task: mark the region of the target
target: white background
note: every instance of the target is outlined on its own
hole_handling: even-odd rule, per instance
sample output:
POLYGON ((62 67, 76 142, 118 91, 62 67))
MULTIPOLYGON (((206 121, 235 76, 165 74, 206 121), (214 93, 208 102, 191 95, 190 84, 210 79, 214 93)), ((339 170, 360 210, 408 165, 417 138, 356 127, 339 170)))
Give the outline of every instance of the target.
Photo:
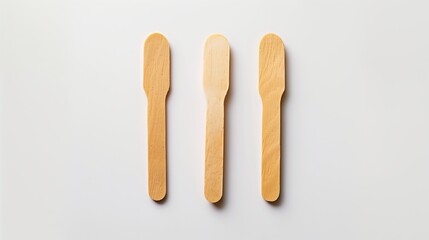
POLYGON ((348 1, 202 1, 84 0, 64 1, 0 0, 1 154, 1 229, 3 240, 42 240, 195 239, 389 239, 428 240, 429 236, 429 6, 428 1, 374 1, 370 0, 348 1), (287 53, 287 94, 283 102, 283 177, 282 198, 275 206, 264 202, 260 194, 261 101, 258 92, 258 43, 266 32, 276 32, 284 41, 287 53), (202 51, 205 38, 212 33, 223 33, 228 39, 232 49, 231 79, 226 108, 226 159, 224 201, 217 207, 205 201, 203 190, 205 123, 205 98, 202 86, 202 51), (168 123, 168 197, 161 205, 151 201, 147 193, 146 97, 142 89, 142 42, 153 31, 160 31, 168 38, 171 48, 172 76, 167 105, 168 123))

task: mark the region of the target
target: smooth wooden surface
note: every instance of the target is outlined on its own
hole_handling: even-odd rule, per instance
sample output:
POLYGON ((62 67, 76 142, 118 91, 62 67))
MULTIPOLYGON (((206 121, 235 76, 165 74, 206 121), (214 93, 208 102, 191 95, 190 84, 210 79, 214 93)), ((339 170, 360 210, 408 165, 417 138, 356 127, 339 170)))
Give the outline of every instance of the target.
POLYGON ((216 34, 211 36, 206 40, 204 52, 204 87, 207 103, 207 110, 205 160, 205 180, 204 191, 206 199, 210 202, 215 203, 219 201, 222 197, 223 191, 223 173, 224 151, 224 100, 229 87, 230 48, 227 40, 224 36, 216 34))
POLYGON ((166 135, 166 123, 165 104, 166 96, 168 92, 170 84, 170 54, 168 41, 161 33, 154 33, 147 38, 144 45, 144 89, 146 93, 148 101, 148 107, 147 111, 148 121, 148 191, 151 198, 156 201, 162 200, 166 194, 166 135))
POLYGON ((285 89, 285 55, 283 42, 276 34, 267 34, 261 39, 259 50, 259 92, 263 102, 262 131, 262 195, 265 200, 271 202, 276 201, 280 194, 280 176, 281 146, 280 142, 281 136, 281 112, 280 108, 282 95, 285 89))

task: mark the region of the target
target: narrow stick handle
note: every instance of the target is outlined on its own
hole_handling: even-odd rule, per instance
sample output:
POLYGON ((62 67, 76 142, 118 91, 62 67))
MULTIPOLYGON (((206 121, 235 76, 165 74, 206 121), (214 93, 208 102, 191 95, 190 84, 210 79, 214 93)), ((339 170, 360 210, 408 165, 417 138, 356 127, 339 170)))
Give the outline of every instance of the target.
POLYGON ((204 190, 206 199, 211 203, 218 202, 222 198, 223 186, 223 172, 224 150, 224 103, 223 99, 209 99, 207 102, 207 113, 206 136, 205 161, 205 186, 204 190))
POLYGON ((166 194, 166 126, 165 103, 165 96, 159 95, 149 95, 148 98, 148 176, 149 194, 152 199, 156 201, 163 199, 166 194))
POLYGON ((276 201, 280 194, 280 165, 281 147, 280 143, 281 137, 281 119, 280 100, 268 100, 266 98, 263 102, 262 134, 262 192, 263 198, 267 201, 276 201))

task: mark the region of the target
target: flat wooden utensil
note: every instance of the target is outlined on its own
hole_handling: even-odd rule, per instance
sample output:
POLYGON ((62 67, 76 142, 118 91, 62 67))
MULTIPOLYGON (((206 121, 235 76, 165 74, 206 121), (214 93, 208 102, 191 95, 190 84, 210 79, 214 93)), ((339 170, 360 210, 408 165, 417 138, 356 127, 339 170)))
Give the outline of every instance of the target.
POLYGON ((262 101, 263 108, 262 125, 262 195, 265 200, 271 202, 276 201, 280 194, 280 167, 281 147, 280 143, 281 131, 281 100, 285 87, 285 55, 283 41, 276 35, 271 33, 264 36, 260 42, 259 51, 259 91, 262 101))
POLYGON ((144 89, 146 93, 148 102, 148 189, 150 197, 155 201, 160 201, 166 196, 166 124, 165 101, 170 85, 170 53, 168 41, 161 33, 155 33, 146 38, 144 45, 144 89))
POLYGON ((206 199, 212 203, 216 203, 222 198, 223 190, 223 172, 224 150, 224 100, 228 90, 229 86, 230 50, 228 41, 223 35, 216 34, 208 37, 205 44, 204 55, 204 69, 203 84, 207 102, 206 129, 205 164, 205 183, 204 191, 206 199))

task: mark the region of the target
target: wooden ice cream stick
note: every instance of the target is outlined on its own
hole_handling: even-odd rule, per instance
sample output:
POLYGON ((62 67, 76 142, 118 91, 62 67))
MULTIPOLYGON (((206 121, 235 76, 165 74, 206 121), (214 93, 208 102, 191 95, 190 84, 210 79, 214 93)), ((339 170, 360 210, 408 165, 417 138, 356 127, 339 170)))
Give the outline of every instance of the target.
POLYGON ((267 34, 261 40, 259 48, 259 91, 262 101, 263 109, 262 126, 262 196, 267 201, 272 202, 277 200, 280 194, 280 174, 281 146, 280 142, 281 134, 281 100, 285 87, 285 55, 283 42, 276 34, 267 34))
POLYGON ((144 89, 147 96, 148 104, 147 112, 148 126, 148 191, 151 198, 155 201, 160 201, 165 197, 166 193, 166 130, 166 105, 165 103, 170 84, 170 53, 168 41, 161 33, 155 33, 146 38, 144 45, 144 89))
POLYGON ((230 50, 228 41, 224 36, 217 34, 208 37, 205 44, 204 55, 204 71, 203 82, 207 103, 205 162, 205 178, 204 191, 206 199, 212 203, 216 203, 222 198, 223 190, 223 173, 224 151, 224 100, 228 90, 229 86, 230 50))

